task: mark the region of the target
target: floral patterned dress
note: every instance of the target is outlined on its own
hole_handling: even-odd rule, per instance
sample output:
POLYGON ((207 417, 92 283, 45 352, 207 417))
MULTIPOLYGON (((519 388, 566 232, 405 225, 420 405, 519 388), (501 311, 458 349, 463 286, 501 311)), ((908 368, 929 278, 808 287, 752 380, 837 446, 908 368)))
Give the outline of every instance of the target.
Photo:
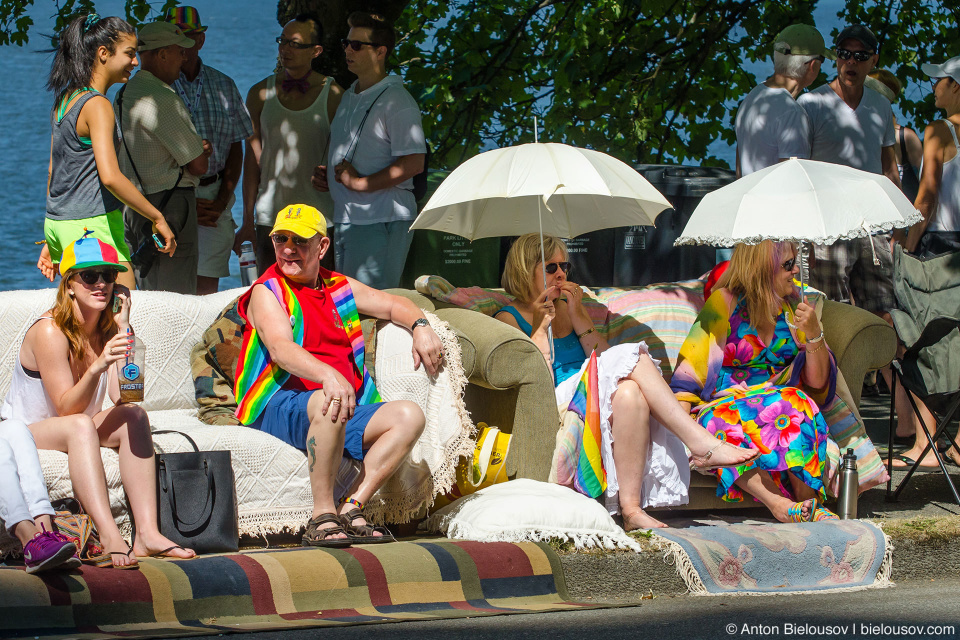
POLYGON ((761 454, 756 461, 744 466, 718 469, 714 471, 719 483, 717 495, 728 501, 741 501, 744 493, 733 483, 751 468, 767 470, 784 496, 795 498, 788 475, 792 474, 824 498, 825 494, 822 478, 826 459, 829 428, 815 401, 798 387, 777 385, 777 373, 789 369, 802 352, 787 322, 787 313, 793 310, 785 306, 775 321, 775 329, 769 344, 764 344, 749 318, 745 299, 738 299, 729 318, 729 329, 722 345, 722 361, 710 377, 716 381, 708 391, 692 385, 689 367, 685 370, 683 360, 685 355, 695 355, 696 347, 686 343, 697 339, 693 331, 681 351, 681 361, 671 384, 681 400, 691 401, 690 391, 699 391, 697 421, 718 438, 739 446, 759 449, 761 454))

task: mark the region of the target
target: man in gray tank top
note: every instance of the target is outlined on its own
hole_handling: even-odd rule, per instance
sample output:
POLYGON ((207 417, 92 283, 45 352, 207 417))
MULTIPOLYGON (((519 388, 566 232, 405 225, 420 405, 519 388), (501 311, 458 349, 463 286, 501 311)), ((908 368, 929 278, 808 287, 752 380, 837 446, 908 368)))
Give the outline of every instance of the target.
MULTIPOLYGON (((330 122, 335 114, 343 92, 333 79, 312 70, 312 64, 322 51, 323 28, 315 17, 303 13, 287 23, 277 39, 281 70, 255 84, 248 93, 246 104, 253 122, 254 134, 248 138, 244 159, 243 186, 243 223, 236 235, 234 250, 239 254, 242 241, 252 241, 256 247, 258 272, 263 273, 276 259, 270 233, 278 212, 288 205, 296 203, 312 206, 323 214, 330 228, 333 204, 326 187, 316 188, 311 181, 316 166, 324 164, 329 140, 330 122)), ((329 252, 321 266, 333 269, 333 252, 329 252)))

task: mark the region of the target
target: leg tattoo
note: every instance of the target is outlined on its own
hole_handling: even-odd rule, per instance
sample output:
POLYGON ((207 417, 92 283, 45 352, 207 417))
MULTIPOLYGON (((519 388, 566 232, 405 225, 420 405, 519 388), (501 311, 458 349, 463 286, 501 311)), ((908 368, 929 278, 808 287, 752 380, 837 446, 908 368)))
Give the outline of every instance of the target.
POLYGON ((310 456, 310 461, 309 472, 312 473, 316 462, 316 455, 315 450, 316 444, 315 437, 311 437, 307 443, 307 449, 310 456))

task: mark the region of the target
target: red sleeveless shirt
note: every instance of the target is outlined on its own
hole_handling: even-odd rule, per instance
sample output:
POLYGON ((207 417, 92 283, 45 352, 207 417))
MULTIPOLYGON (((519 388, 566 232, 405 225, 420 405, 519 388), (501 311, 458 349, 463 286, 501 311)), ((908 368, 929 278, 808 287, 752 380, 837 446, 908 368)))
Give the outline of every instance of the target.
MULTIPOLYGON (((301 306, 304 317, 304 338, 302 347, 317 359, 337 370, 357 391, 362 385, 362 374, 355 365, 352 348, 332 298, 328 296, 322 283, 323 279, 330 277, 331 272, 321 268, 319 277, 321 282, 319 290, 303 286, 286 279, 301 306)), ((274 263, 254 284, 247 293, 242 296, 238 304, 238 312, 244 320, 248 322, 247 313, 252 288, 270 278, 286 278, 274 263)), ((322 384, 291 375, 282 388, 294 390, 314 390, 322 388, 322 384)))

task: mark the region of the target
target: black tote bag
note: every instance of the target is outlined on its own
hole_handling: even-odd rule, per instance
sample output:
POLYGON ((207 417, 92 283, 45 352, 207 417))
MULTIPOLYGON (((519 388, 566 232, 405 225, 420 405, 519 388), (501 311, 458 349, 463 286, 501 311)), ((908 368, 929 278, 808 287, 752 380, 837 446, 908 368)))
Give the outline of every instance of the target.
POLYGON ((186 548, 192 548, 199 554, 238 551, 239 543, 237 496, 230 451, 200 451, 193 439, 184 432, 160 430, 153 434, 176 433, 187 439, 193 448, 194 452, 164 453, 156 454, 158 519, 160 532, 174 543, 186 548))

